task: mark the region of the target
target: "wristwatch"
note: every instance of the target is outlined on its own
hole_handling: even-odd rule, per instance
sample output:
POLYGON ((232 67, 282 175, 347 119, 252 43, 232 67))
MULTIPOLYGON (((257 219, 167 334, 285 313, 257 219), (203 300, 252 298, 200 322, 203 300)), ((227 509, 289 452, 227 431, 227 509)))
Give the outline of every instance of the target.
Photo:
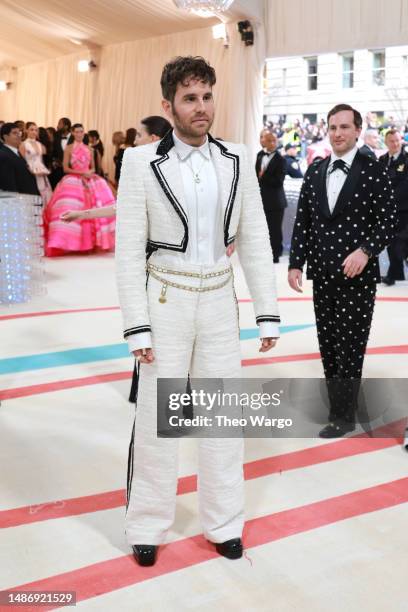
POLYGON ((367 255, 369 259, 373 256, 373 253, 365 246, 360 246, 360 250, 365 254, 367 255))

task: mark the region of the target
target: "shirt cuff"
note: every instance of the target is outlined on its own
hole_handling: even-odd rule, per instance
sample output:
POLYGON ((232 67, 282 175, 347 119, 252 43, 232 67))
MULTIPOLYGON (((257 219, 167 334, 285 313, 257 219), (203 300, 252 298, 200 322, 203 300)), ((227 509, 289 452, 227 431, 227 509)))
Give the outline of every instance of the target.
POLYGON ((259 324, 259 337, 262 338, 270 337, 272 338, 276 338, 280 337, 280 333, 278 324, 268 321, 261 322, 259 324))
POLYGON ((127 338, 129 350, 130 354, 134 351, 139 349, 150 348, 152 347, 152 340, 150 332, 141 332, 143 333, 133 334, 127 338))

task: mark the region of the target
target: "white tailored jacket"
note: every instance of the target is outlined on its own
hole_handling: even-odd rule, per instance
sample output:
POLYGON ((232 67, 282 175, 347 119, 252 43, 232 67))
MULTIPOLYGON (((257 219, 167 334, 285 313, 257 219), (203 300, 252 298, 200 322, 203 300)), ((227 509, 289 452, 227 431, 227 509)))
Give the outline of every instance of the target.
MULTIPOLYGON (((151 331, 146 290, 146 256, 159 248, 175 252, 185 252, 189 241, 188 226, 181 173, 171 130, 160 142, 126 149, 123 160, 117 198, 116 249, 116 263, 118 294, 124 322, 124 337, 151 331)), ((244 145, 217 141, 208 134, 209 145, 217 177, 222 210, 224 242, 225 247, 234 242, 254 304, 256 322, 268 321, 279 323, 274 267, 267 225, 255 172, 244 145)))

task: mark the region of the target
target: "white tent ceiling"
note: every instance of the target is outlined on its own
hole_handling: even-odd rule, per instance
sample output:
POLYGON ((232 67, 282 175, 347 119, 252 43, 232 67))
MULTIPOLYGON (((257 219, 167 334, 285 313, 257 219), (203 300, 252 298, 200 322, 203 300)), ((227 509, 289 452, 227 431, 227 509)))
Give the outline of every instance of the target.
MULTIPOLYGON (((81 47, 75 41, 84 46, 102 46, 125 41, 136 40, 206 27, 219 22, 217 18, 204 19, 179 10, 171 0, 0 0, 0 67, 17 67, 73 53, 77 53, 81 47)), ((236 0, 226 17, 228 20, 248 17, 262 19, 263 15, 263 0, 236 0)))

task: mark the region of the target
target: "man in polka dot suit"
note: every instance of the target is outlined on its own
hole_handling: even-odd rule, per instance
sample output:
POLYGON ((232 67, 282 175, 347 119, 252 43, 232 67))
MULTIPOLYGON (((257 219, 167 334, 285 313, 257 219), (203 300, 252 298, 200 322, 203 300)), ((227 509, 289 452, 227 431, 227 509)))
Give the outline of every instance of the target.
POLYGON ((381 281, 378 256, 395 235, 395 205, 392 189, 386 171, 378 161, 363 155, 358 151, 357 142, 363 125, 360 113, 347 104, 339 104, 328 113, 329 135, 333 153, 330 157, 313 163, 307 170, 300 196, 292 239, 288 279, 291 288, 301 293, 303 265, 307 262, 307 278, 313 280, 313 296, 318 338, 330 403, 329 422, 318 434, 323 438, 340 437, 355 429, 355 417, 356 401, 371 324, 377 283, 381 281))

